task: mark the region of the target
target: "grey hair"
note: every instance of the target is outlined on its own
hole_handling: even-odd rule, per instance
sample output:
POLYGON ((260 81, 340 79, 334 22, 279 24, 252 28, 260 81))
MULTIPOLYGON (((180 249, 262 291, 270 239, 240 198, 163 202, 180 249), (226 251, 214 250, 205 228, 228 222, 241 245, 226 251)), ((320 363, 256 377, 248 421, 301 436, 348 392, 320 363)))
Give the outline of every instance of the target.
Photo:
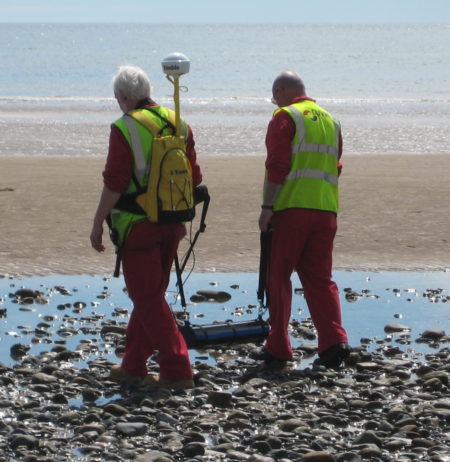
POLYGON ((150 96, 151 92, 151 87, 149 79, 146 73, 140 68, 136 66, 126 65, 128 66, 120 66, 112 82, 115 95, 119 92, 137 101, 150 96))

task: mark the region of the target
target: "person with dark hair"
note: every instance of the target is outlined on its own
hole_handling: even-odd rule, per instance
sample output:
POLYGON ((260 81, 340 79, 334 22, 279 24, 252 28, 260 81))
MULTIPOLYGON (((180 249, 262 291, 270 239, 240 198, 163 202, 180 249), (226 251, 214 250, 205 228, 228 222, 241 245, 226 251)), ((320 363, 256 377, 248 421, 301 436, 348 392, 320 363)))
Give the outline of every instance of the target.
MULTIPOLYGON (((165 292, 169 282, 171 269, 180 239, 186 234, 185 226, 181 223, 165 224, 150 222, 146 215, 115 208, 124 193, 131 194, 136 191, 136 178, 140 178, 143 187, 148 177, 139 173, 149 169, 153 134, 126 113, 142 111, 163 129, 173 112, 155 103, 150 97, 151 89, 149 79, 143 70, 134 66, 122 66, 113 79, 114 94, 124 115, 112 125, 107 161, 103 175, 104 183, 103 190, 94 219, 90 238, 92 247, 101 253, 105 248, 102 240, 104 220, 110 216, 117 234, 117 241, 121 249, 123 273, 128 293, 134 305, 126 332, 125 353, 121 364, 112 367, 109 379, 121 383, 129 380, 142 379, 153 385, 175 389, 194 388, 193 375, 185 341, 179 330, 173 314, 165 299, 165 292), (159 376, 148 375, 147 361, 156 352, 160 370, 159 376), (146 157, 139 162, 135 144, 140 146, 140 155, 146 157)), ((190 127, 182 120, 182 131, 185 135, 186 151, 192 171, 193 187, 202 182, 201 170, 196 160, 195 144, 190 127)))
POLYGON ((337 227, 338 197, 338 179, 341 168, 342 140, 340 123, 306 94, 305 86, 299 75, 291 71, 284 71, 276 78, 272 86, 273 101, 278 107, 268 127, 266 139, 267 155, 262 207, 259 219, 260 231, 265 232, 271 229, 272 237, 267 282, 269 300, 270 332, 263 348, 255 357, 269 363, 276 361, 282 365, 292 359, 292 349, 288 332, 292 298, 291 274, 296 271, 302 284, 306 301, 314 324, 318 333, 318 358, 314 363, 327 367, 339 367, 350 353, 347 334, 342 325, 338 287, 332 280, 332 250, 337 227))

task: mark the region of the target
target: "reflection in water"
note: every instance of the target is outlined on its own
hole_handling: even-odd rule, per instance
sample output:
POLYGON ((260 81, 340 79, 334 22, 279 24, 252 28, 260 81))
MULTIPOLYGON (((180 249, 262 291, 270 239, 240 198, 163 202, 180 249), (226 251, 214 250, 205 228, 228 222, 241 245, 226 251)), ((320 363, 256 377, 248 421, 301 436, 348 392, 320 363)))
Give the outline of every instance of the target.
MULTIPOLYGON (((10 366, 27 356, 52 351, 67 361, 67 365, 84 368, 92 361, 107 368, 109 362, 117 362, 122 351, 121 340, 132 308, 124 287, 123 280, 100 276, 57 276, 0 280, 0 362, 10 366)), ((450 317, 447 303, 450 299, 450 272, 425 273, 396 272, 386 273, 336 272, 335 278, 340 288, 344 324, 348 332, 352 346, 363 346, 370 350, 382 347, 387 355, 402 352, 406 355, 421 356, 430 351, 430 344, 418 339, 427 329, 440 328, 450 334, 450 317)), ((187 309, 192 324, 207 324, 229 320, 236 322, 256 319, 260 311, 256 297, 258 275, 247 273, 210 273, 191 275, 185 285, 185 292, 188 303, 187 309), (198 303, 188 302, 193 295, 210 291, 226 292, 232 296, 218 300, 207 299, 198 303)), ((298 279, 293 275, 293 306, 291 332, 294 347, 302 347, 305 356, 298 367, 305 367, 315 356, 315 334, 298 279)), ((174 277, 167 292, 167 299, 175 312, 182 311, 176 292, 174 277)), ((192 362, 200 360, 215 364, 214 352, 209 350, 201 351, 191 350, 192 362)))

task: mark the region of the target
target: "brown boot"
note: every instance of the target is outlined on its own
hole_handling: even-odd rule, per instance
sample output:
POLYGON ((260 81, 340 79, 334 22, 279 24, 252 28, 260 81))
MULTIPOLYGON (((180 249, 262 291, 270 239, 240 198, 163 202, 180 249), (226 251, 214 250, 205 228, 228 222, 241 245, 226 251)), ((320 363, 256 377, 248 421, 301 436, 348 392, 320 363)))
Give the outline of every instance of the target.
POLYGON ((110 370, 110 373, 108 377, 108 380, 120 384, 122 384, 126 382, 130 383, 131 382, 138 382, 142 380, 142 378, 137 376, 134 376, 129 374, 119 365, 113 365, 110 370))

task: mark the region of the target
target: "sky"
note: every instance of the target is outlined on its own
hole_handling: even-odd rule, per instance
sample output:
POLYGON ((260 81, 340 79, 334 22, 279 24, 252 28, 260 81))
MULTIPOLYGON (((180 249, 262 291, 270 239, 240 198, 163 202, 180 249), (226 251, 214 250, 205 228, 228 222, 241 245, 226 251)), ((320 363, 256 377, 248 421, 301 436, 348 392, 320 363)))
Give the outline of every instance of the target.
POLYGON ((215 23, 219 22, 234 23, 385 23, 410 23, 427 22, 450 23, 450 0, 270 0, 170 0, 166 1, 142 0, 0 0, 0 23, 62 22, 129 23, 137 22, 144 23, 215 23))

